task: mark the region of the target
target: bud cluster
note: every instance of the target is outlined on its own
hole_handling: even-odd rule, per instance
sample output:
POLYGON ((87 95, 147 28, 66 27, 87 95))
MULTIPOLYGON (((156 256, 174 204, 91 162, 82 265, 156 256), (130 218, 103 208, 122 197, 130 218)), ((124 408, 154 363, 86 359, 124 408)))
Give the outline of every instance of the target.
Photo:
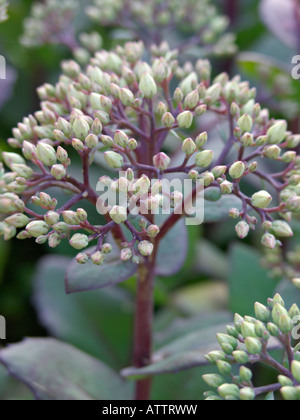
POLYGON ((257 303, 255 305, 255 317, 235 315, 234 325, 227 326, 227 334, 218 334, 217 338, 222 351, 212 351, 206 357, 208 362, 217 366, 220 374, 208 374, 203 376, 204 381, 217 391, 210 391, 204 394, 207 400, 240 400, 247 401, 266 396, 270 393, 280 392, 282 398, 286 400, 300 400, 300 359, 299 346, 293 348, 291 342, 292 331, 296 328, 300 318, 300 309, 295 304, 288 310, 285 306, 283 299, 277 294, 273 299, 269 299, 267 306, 257 303), (254 383, 253 374, 250 366, 256 363, 261 363, 270 367, 279 373, 278 383, 261 387, 257 387, 254 383), (282 362, 273 359, 269 352, 275 349, 283 349, 282 362))
MULTIPOLYGON (((41 109, 18 124, 8 142, 15 152, 4 152, 1 157, 9 171, 0 170, 0 211, 5 219, 0 232, 7 239, 16 236, 18 228, 26 228, 18 234, 18 238, 35 237, 41 243, 51 240, 51 247, 66 237, 74 248, 82 249, 95 240, 99 241, 97 251, 101 252, 104 238, 111 229, 118 237, 119 243, 124 243, 123 226, 134 236, 129 247, 132 257, 150 255, 156 242, 166 233, 166 229, 159 230, 150 215, 164 204, 165 199, 160 182, 165 176, 181 174, 197 183, 202 181, 208 193, 217 189, 220 195, 234 195, 240 199, 242 210, 228 208, 230 217, 237 219, 236 231, 239 238, 245 238, 258 223, 258 218, 253 215, 254 210, 260 219, 264 232, 262 243, 269 248, 276 248, 282 238, 291 237, 293 233, 288 223, 293 213, 298 213, 300 195, 298 191, 299 159, 294 150, 300 144, 300 137, 289 132, 285 121, 270 119, 268 112, 255 102, 255 90, 237 76, 230 80, 228 74, 222 74, 211 80, 211 64, 206 60, 198 60, 196 64, 179 65, 176 52, 167 48, 161 57, 153 55, 150 62, 143 61, 144 47, 143 42, 129 43, 112 51, 101 50, 94 55, 84 69, 74 60, 62 62, 63 74, 55 85, 45 84, 37 90, 42 103, 41 109), (78 221, 76 205, 81 199, 99 205, 99 196, 90 184, 90 165, 100 165, 111 171, 121 170, 127 173, 116 178, 102 177, 100 182, 125 195, 125 203, 109 209, 104 226, 92 225, 87 218, 78 221), (208 146, 210 134, 198 128, 199 118, 204 118, 209 112, 229 128, 229 138, 219 156, 208 146), (128 212, 136 202, 146 210, 142 211, 152 228, 145 226, 139 232, 128 219, 128 212), (249 197, 241 190, 244 180, 251 176, 255 176, 265 181, 265 190, 259 190, 249 197), (260 171, 260 164, 266 158, 285 164, 286 168, 283 172, 272 175, 260 171), (56 199, 49 196, 47 190, 54 187, 71 192, 73 197, 59 208, 56 199), (74 179, 71 158, 76 153, 82 163, 83 179, 74 179), (182 155, 182 164, 173 166, 173 156, 164 145, 167 138, 177 156, 182 155), (236 160, 229 162, 228 156, 231 149, 237 150, 236 160), (158 183, 150 188, 152 179, 159 179, 158 183), (74 239, 71 233, 80 229, 87 232, 76 232, 74 239), (64 219, 56 220, 57 215, 64 219)), ((183 199, 181 192, 175 191, 168 199, 174 209, 183 199)), ((170 217, 168 229, 179 219, 170 217)), ((121 259, 130 259, 128 249, 121 259)))

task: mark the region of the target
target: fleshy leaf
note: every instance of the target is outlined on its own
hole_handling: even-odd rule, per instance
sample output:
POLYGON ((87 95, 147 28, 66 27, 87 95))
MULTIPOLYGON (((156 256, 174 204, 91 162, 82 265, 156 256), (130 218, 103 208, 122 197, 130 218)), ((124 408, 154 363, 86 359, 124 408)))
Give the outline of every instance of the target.
POLYGON ((138 266, 130 261, 122 262, 120 258, 120 251, 116 245, 114 245, 111 254, 107 255, 105 263, 100 266, 95 265, 89 260, 85 265, 79 265, 75 259, 71 262, 66 275, 65 284, 67 293, 74 293, 100 289, 118 284, 127 280, 134 275, 138 266))
POLYGON ((133 306, 129 293, 117 287, 71 295, 66 295, 64 288, 64 277, 66 268, 70 262, 69 258, 57 256, 49 256, 42 259, 39 264, 35 275, 34 292, 34 305, 37 310, 41 324, 54 336, 77 347, 117 369, 127 364, 130 359, 131 347, 131 337, 133 317, 133 306), (110 333, 113 329, 114 334, 110 333))
POLYGON ((118 376, 117 373, 98 360, 76 349, 76 348, 53 339, 26 339, 22 343, 10 346, 0 352, 0 362, 4 364, 8 370, 10 374, 23 382, 30 388, 37 400, 128 400, 131 396, 131 387, 118 376))
POLYGON ((260 6, 260 10, 262 19, 272 33, 277 37, 285 44, 290 47, 297 47, 299 36, 297 28, 297 21, 295 15, 295 2, 292 0, 262 0, 260 6))

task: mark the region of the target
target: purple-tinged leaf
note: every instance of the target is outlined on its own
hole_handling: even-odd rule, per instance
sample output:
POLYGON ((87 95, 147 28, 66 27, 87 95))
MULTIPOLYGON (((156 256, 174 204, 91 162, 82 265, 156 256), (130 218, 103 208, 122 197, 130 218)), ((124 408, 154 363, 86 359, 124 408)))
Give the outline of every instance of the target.
POLYGON ((22 343, 10 346, 0 352, 0 362, 4 364, 11 375, 15 377, 27 385, 38 400, 127 400, 131 399, 131 386, 120 378, 118 374, 98 360, 76 349, 76 348, 53 339, 26 339, 22 343))
POLYGON ((127 280, 134 275, 137 270, 137 265, 130 261, 122 262, 120 258, 120 251, 115 244, 111 253, 112 254, 107 255, 105 263, 100 266, 95 265, 89 260, 85 265, 79 265, 75 259, 72 261, 68 268, 65 280, 66 291, 68 294, 92 290, 95 290, 118 284, 127 280))
MULTIPOLYGON (((182 267, 186 261, 188 249, 188 235, 187 228, 183 217, 168 233, 162 240, 160 244, 157 256, 156 275, 166 277, 176 274, 182 267)), ((161 225, 162 223, 160 222, 163 216, 159 216, 159 221, 155 222, 161 225)))
MULTIPOLYGON (((260 11, 262 19, 272 33, 278 38, 286 45, 293 48, 297 47, 299 40, 299 22, 297 22, 296 13, 296 2, 293 0, 261 0, 260 11)), ((300 15, 300 11, 298 10, 299 15, 300 15)), ((300 9, 300 6, 297 7, 300 9)))

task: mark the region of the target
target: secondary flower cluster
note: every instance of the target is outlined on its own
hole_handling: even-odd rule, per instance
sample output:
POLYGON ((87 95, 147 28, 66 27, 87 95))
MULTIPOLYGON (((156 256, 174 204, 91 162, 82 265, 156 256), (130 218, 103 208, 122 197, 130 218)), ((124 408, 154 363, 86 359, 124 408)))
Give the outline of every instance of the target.
POLYGON ((292 347, 291 338, 293 329, 298 335, 298 325, 300 317, 300 309, 295 304, 287 311, 283 299, 277 294, 273 299, 269 299, 267 307, 257 302, 255 306, 255 317, 244 316, 244 318, 236 314, 233 326, 227 326, 228 334, 218 334, 217 338, 222 351, 213 351, 206 356, 208 362, 217 366, 220 374, 208 374, 203 376, 204 381, 217 391, 205 392, 206 400, 242 400, 247 401, 266 396, 266 399, 271 398, 270 394, 280 391, 281 396, 286 400, 300 400, 300 359, 299 346, 292 347), (248 366, 256 363, 262 363, 278 372, 278 383, 260 387, 253 386, 253 374, 248 366), (282 362, 277 361, 271 356, 270 351, 275 349, 283 349, 282 362))
POLYGON ((203 48, 204 53, 214 53, 220 55, 232 54, 236 51, 233 34, 223 34, 228 29, 229 21, 227 17, 219 15, 216 8, 210 0, 143 0, 130 0, 124 1, 118 0, 113 2, 106 0, 93 0, 94 5, 87 7, 87 14, 93 20, 102 24, 100 25, 119 26, 128 29, 133 35, 135 39, 142 40, 148 45, 154 43, 158 45, 172 33, 179 28, 185 35, 188 34, 192 37, 181 45, 187 46, 198 45, 203 48))
MULTIPOLYGON (((5 219, 1 224, 1 232, 7 240, 16 235, 21 239, 33 237, 40 243, 48 241, 50 246, 56 246, 66 237, 75 249, 83 249, 97 240, 97 261, 103 262, 103 246, 106 235, 111 231, 116 239, 125 246, 121 259, 150 256, 155 246, 182 215, 172 213, 165 223, 158 229, 152 213, 165 202, 161 182, 167 176, 176 178, 183 175, 196 183, 190 200, 196 199, 197 183, 201 180, 208 191, 217 189, 220 195, 230 194, 240 198, 241 208, 228 208, 230 217, 240 220, 235 227, 239 238, 245 238, 251 229, 255 229, 259 216, 265 232, 261 242, 271 249, 279 244, 278 238, 292 236, 293 232, 288 223, 293 212, 299 212, 300 198, 297 190, 300 178, 298 159, 294 150, 300 143, 300 137, 288 132, 286 122, 270 119, 268 112, 255 102, 255 90, 237 77, 230 80, 227 74, 221 74, 211 81, 211 66, 207 60, 199 60, 194 66, 188 62, 183 68, 179 66, 176 53, 168 48, 160 58, 153 54, 150 62, 143 61, 144 47, 142 42, 129 43, 110 52, 103 50, 95 54, 84 70, 75 60, 62 63, 63 74, 56 85, 44 84, 38 91, 41 101, 41 110, 23 119, 13 131, 13 137, 8 140, 9 145, 24 154, 3 152, 3 160, 9 171, 0 170, 0 210, 5 219), (103 203, 90 183, 90 166, 106 162, 106 170, 122 170, 126 174, 112 179, 106 177, 99 179, 119 192, 125 192, 126 202, 109 208, 106 216, 107 224, 103 226, 92 224, 82 207, 73 208, 81 201, 86 200, 101 208, 103 203), (229 136, 218 156, 208 147, 209 135, 200 127, 206 124, 206 116, 214 117, 229 136), (242 191, 243 181, 251 177, 263 180, 271 191, 259 190, 250 197, 242 191), (146 209, 146 221, 135 227, 128 217, 133 203, 141 204, 146 209), (55 187, 68 191, 73 196, 61 206, 46 191, 55 187), (285 165, 287 169, 271 175, 260 169, 260 165, 269 159, 285 165), (82 163, 83 178, 79 179, 73 176, 71 157, 76 152, 82 163), (132 234, 132 242, 126 241, 123 226, 132 234), (155 185, 150 187, 152 179, 159 179, 155 185), (17 234, 18 227, 26 229, 17 234), (167 150, 173 150, 174 156, 169 154, 167 150), (285 220, 278 220, 279 213, 285 220), (269 207, 273 200, 275 207, 269 207)), ((183 200, 182 194, 175 190, 169 198, 172 209, 183 200)), ((85 254, 78 257, 79 262, 85 262, 90 255, 85 254)))
MULTIPOLYGON (((216 8, 212 5, 210 0, 192 0, 176 1, 172 0, 120 1, 95 0, 92 5, 86 6, 86 12, 88 16, 102 26, 120 27, 130 30, 135 40, 141 40, 149 46, 156 45, 160 46, 153 46, 155 53, 159 56, 166 47, 163 41, 171 32, 170 41, 177 39, 176 47, 182 50, 192 46, 200 46, 204 54, 229 55, 236 51, 234 35, 225 32, 230 24, 227 17, 218 15, 216 8), (185 34, 180 44, 179 38, 178 27, 185 34)), ((60 44, 68 46, 73 52, 75 59, 81 62, 88 60, 90 53, 100 49, 102 41, 100 35, 96 32, 89 34, 79 34, 79 44, 76 39, 74 24, 75 17, 78 4, 76 0, 47 0, 43 3, 37 3, 33 4, 30 17, 25 20, 22 42, 25 46, 33 47, 45 44, 60 44)))
POLYGON ((9 5, 7 0, 0 0, 0 22, 3 22, 7 20, 8 18, 8 13, 7 15, 8 9, 8 5, 9 5))

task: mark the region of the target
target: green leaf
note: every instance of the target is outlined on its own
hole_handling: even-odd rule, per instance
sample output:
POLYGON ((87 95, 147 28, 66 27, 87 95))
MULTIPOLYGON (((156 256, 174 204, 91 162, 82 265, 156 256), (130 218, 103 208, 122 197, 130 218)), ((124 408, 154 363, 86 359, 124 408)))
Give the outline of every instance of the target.
POLYGON ((67 293, 74 293, 92 290, 95 290, 118 284, 125 281, 135 274, 138 266, 130 261, 122 262, 120 258, 120 251, 115 243, 113 243, 113 251, 106 258, 105 264, 101 266, 96 266, 89 260, 86 264, 82 265, 77 263, 75 258, 69 266, 66 276, 65 283, 67 293))
POLYGON ((207 364, 207 362, 204 356, 209 352, 216 349, 216 334, 225 330, 225 323, 230 320, 228 315, 224 313, 224 320, 222 324, 207 326, 201 329, 184 334, 164 346, 154 353, 152 360, 154 360, 152 364, 146 367, 140 369, 132 367, 122 370, 122 376, 134 379, 155 375, 159 375, 167 373, 175 373, 198 366, 203 366, 207 364))
POLYGON ((64 288, 64 277, 66 268, 70 262, 69 258, 48 256, 41 260, 36 270, 34 285, 34 302, 41 324, 54 336, 100 359, 114 368, 119 369, 128 363, 130 359, 133 316, 133 303, 129 293, 116 287, 72 295, 66 295, 64 288))
MULTIPOLYGON (((188 246, 188 234, 187 229, 184 218, 183 218, 176 223, 176 224, 167 234, 162 240, 159 245, 159 249, 157 254, 156 271, 156 275, 163 277, 167 277, 177 273, 181 269, 185 262, 187 256, 188 246)), ((159 215, 157 222, 161 227, 162 223, 162 220, 165 220, 165 217, 159 215)))
POLYGON ((131 387, 122 380, 114 371, 98 360, 86 354, 67 344, 65 344, 53 339, 26 339, 22 343, 10 346, 0 352, 0 362, 4 364, 11 375, 17 378, 26 384, 32 390, 37 400, 129 400, 131 397, 131 387))
POLYGON ((238 312, 241 316, 252 314, 254 310, 253 307, 255 302, 266 302, 269 297, 274 295, 274 291, 277 283, 276 280, 272 279, 268 276, 268 270, 263 268, 261 265, 261 255, 251 247, 243 244, 241 242, 236 244, 231 248, 230 255, 230 266, 229 279, 228 277, 230 288, 230 307, 233 312, 238 312))
POLYGON ((242 208, 242 204, 241 200, 237 197, 232 195, 223 195, 221 199, 215 202, 205 201, 204 223, 213 223, 221 221, 229 218, 228 213, 231 208, 238 208, 240 211, 242 208))

